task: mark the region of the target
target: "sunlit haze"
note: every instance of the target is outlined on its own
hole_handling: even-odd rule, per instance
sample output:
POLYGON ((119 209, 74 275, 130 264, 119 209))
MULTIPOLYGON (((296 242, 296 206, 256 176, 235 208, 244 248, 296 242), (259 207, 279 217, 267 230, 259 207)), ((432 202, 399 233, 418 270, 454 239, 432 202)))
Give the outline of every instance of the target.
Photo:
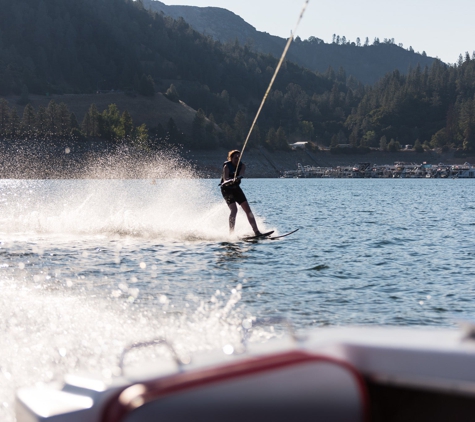
MULTIPOLYGON (((371 44, 376 36, 381 40, 394 38, 396 44, 402 43, 405 48, 412 46, 416 52, 426 52, 428 56, 437 57, 447 63, 455 63, 460 55, 468 51, 471 56, 475 48, 475 31, 473 23, 475 12, 475 2, 471 0, 454 0, 450 2, 439 0, 418 0, 380 1, 370 0, 352 1, 348 0, 332 1, 321 1, 311 0, 306 15, 299 28, 298 34, 303 40, 313 36, 331 43, 333 34, 344 36, 351 41, 355 41, 358 36, 363 42, 368 37, 371 44)), ((260 31, 287 38, 293 28, 304 2, 292 0, 205 0, 166 0, 162 2, 168 5, 189 5, 203 7, 209 6, 225 8, 237 14, 260 31)))

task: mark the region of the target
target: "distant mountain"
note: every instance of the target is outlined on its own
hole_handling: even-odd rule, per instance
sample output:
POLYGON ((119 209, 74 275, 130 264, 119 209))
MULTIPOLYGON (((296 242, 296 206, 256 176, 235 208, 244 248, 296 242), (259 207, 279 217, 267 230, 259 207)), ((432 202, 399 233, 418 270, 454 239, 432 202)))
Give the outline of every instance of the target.
POLYGON ((169 6, 157 0, 142 0, 144 7, 156 12, 162 13, 175 19, 177 19, 181 17, 197 31, 211 37, 215 40, 225 43, 237 40, 242 45, 249 44, 253 45, 254 49, 259 52, 272 54, 280 57, 285 42, 282 38, 259 31, 240 17, 227 9, 215 7, 173 6, 169 6))
MULTIPOLYGON (((347 76, 352 76, 366 84, 372 84, 381 79, 384 75, 397 69, 401 74, 406 74, 410 68, 430 66, 436 59, 404 49, 390 42, 378 43, 365 46, 358 46, 354 43, 342 44, 326 43, 312 36, 309 40, 302 41, 298 38, 289 51, 287 58, 299 65, 324 74, 330 66, 337 73, 341 66, 345 71, 347 76)), ((222 8, 212 7, 178 6, 169 6, 157 0, 142 0, 144 7, 177 19, 181 17, 197 31, 223 43, 237 41, 243 45, 248 45, 256 51, 263 53, 270 53, 278 58, 282 53, 286 40, 282 38, 259 31, 234 13, 222 8)))

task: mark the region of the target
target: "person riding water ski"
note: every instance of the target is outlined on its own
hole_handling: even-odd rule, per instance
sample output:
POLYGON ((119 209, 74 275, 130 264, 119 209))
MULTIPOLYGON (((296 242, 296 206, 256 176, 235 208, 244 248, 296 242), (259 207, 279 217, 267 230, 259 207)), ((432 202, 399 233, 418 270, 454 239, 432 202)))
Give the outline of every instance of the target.
POLYGON ((220 186, 223 197, 230 208, 229 225, 230 233, 233 233, 238 209, 236 203, 236 202, 242 207, 255 234, 256 235, 260 235, 254 215, 253 215, 244 193, 240 187, 241 180, 245 173, 246 165, 240 161, 236 174, 236 169, 240 155, 240 150, 233 150, 228 153, 227 161, 223 164, 223 168, 220 186))

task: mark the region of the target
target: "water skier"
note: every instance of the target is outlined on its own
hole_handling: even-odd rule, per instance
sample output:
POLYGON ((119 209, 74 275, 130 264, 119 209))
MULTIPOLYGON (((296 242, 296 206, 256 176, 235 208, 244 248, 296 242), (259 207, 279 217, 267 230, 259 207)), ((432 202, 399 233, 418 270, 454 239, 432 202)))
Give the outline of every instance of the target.
POLYGON ((240 150, 233 150, 228 153, 227 161, 223 164, 223 168, 220 186, 223 197, 230 208, 229 225, 230 234, 233 233, 238 209, 236 203, 237 202, 243 209, 256 236, 261 235, 260 231, 258 229, 256 221, 248 203, 244 193, 240 187, 241 180, 245 173, 246 165, 240 161, 236 174, 236 169, 240 156, 240 150))

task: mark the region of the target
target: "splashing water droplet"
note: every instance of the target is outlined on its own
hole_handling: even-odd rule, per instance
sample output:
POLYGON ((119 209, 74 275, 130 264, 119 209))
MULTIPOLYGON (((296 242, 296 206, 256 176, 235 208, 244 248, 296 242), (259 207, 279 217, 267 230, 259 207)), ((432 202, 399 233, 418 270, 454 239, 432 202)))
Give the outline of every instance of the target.
POLYGON ((234 352, 234 347, 232 345, 228 344, 223 347, 223 352, 227 355, 232 355, 234 352))
POLYGON ((243 320, 242 324, 243 328, 248 329, 252 328, 252 320, 248 319, 244 320, 243 320))
POLYGON ((140 268, 142 269, 146 269, 147 266, 145 262, 141 262, 140 264, 140 268))
POLYGON ((122 293, 120 290, 114 290, 114 292, 113 290, 111 294, 112 296, 113 297, 117 298, 119 297, 123 294, 122 293))
POLYGON ((139 294, 139 289, 135 288, 130 288, 129 287, 128 292, 133 298, 137 298, 139 294))

